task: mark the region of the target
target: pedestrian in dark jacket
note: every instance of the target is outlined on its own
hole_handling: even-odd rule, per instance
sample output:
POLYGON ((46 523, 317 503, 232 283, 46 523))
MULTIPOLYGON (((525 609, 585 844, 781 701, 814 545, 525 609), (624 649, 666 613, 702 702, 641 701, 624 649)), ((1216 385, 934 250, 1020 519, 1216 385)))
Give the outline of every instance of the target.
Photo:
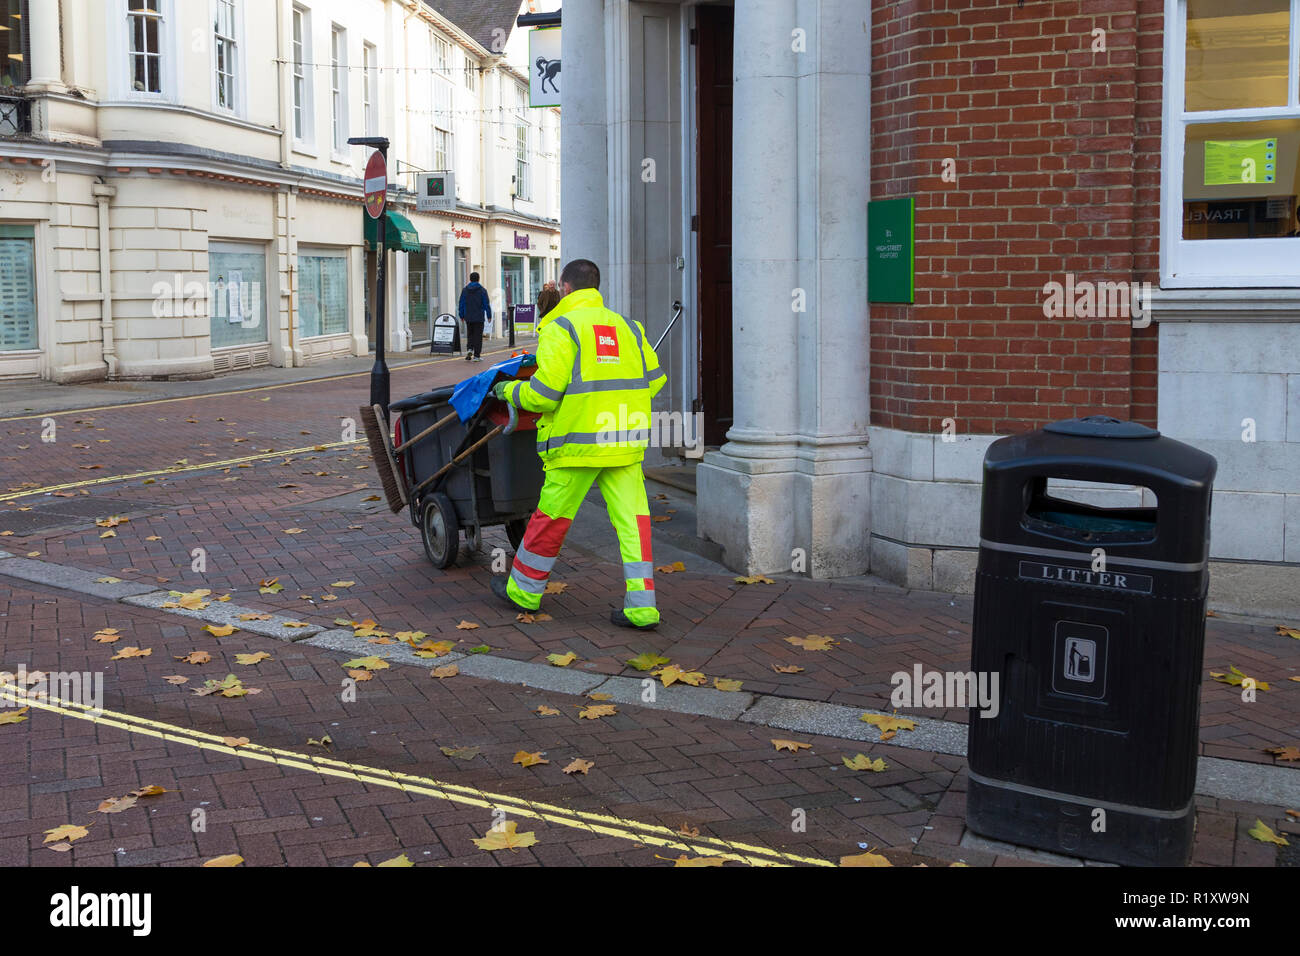
POLYGON ((477 272, 472 272, 468 283, 461 292, 458 307, 458 315, 466 324, 468 341, 467 345, 466 360, 481 362, 482 339, 485 319, 490 319, 492 315, 490 301, 487 291, 479 282, 480 277, 477 272))
POLYGON ((544 285, 542 291, 537 295, 535 320, 538 322, 559 303, 561 296, 554 281, 547 281, 544 285))

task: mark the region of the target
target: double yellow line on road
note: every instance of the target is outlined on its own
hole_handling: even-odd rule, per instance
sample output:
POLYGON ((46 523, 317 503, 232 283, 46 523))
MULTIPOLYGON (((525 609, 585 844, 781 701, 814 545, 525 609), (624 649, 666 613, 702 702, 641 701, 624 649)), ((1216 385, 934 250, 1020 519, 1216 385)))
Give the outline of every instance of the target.
POLYGON ((226 744, 223 737, 167 723, 106 710, 96 710, 74 702, 51 698, 30 698, 10 685, 0 685, 0 696, 12 703, 197 748, 327 776, 340 778, 458 804, 496 810, 597 835, 624 839, 636 844, 732 860, 753 866, 836 865, 829 861, 707 836, 688 837, 662 826, 609 815, 592 813, 424 777, 251 743, 237 748, 226 744))
POLYGON ((0 502, 55 492, 154 477, 175 475, 222 468, 256 461, 366 444, 362 439, 349 442, 343 441, 259 454, 224 460, 158 469, 120 475, 112 475, 76 482, 71 482, 7 493, 0 495, 0 502))

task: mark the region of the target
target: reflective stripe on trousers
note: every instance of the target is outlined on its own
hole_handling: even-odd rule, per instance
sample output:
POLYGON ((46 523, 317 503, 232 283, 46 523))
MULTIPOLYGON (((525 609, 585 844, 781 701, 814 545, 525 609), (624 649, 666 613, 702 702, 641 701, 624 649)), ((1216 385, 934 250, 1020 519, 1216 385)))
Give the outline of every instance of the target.
MULTIPOLYGON (((572 520, 572 515, 552 517, 539 505, 530 520, 513 562, 506 592, 520 605, 533 609, 538 608, 549 577, 572 520)), ((548 506, 554 508, 554 504, 547 502, 548 506)))
POLYGON ((650 516, 640 462, 629 465, 609 468, 585 467, 552 468, 546 471, 538 507, 530 520, 523 540, 515 556, 507 588, 512 598, 522 606, 534 609, 539 607, 546 584, 571 523, 593 482, 597 483, 605 500, 610 520, 618 536, 625 580, 624 614, 638 624, 654 623, 660 619, 655 603, 650 516))

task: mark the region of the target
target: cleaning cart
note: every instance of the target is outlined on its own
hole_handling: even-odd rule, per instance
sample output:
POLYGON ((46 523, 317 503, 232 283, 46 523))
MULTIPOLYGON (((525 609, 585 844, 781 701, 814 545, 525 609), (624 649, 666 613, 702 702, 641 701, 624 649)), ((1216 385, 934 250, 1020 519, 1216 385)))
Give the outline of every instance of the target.
POLYGON ((408 510, 412 523, 419 528, 426 554, 435 567, 443 570, 456 562, 462 531, 473 549, 481 548, 482 528, 503 525, 512 547, 517 549, 539 497, 543 481, 542 464, 536 450, 536 413, 522 412, 486 393, 494 380, 529 377, 535 370, 531 354, 498 366, 459 385, 440 388, 392 403, 389 410, 396 415, 391 440, 382 411, 375 407, 361 410, 372 452, 391 511, 408 510))

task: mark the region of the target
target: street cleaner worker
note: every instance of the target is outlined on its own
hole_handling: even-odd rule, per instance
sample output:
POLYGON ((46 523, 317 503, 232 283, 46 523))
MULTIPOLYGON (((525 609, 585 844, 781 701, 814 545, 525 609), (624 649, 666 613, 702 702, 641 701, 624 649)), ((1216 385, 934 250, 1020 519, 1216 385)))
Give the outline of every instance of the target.
POLYGON ((611 611, 612 624, 652 630, 661 620, 655 601, 649 509, 641 466, 650 435, 651 399, 667 381, 642 325, 605 308, 599 291, 600 269, 590 260, 576 259, 565 265, 559 280, 563 297, 539 325, 536 373, 528 379, 499 382, 492 390, 496 397, 526 411, 541 413, 537 429, 538 453, 542 459, 545 477, 537 509, 533 512, 508 577, 493 577, 492 592, 520 611, 536 611, 567 532, 592 482, 598 484, 620 544, 626 590, 623 608, 611 611))

